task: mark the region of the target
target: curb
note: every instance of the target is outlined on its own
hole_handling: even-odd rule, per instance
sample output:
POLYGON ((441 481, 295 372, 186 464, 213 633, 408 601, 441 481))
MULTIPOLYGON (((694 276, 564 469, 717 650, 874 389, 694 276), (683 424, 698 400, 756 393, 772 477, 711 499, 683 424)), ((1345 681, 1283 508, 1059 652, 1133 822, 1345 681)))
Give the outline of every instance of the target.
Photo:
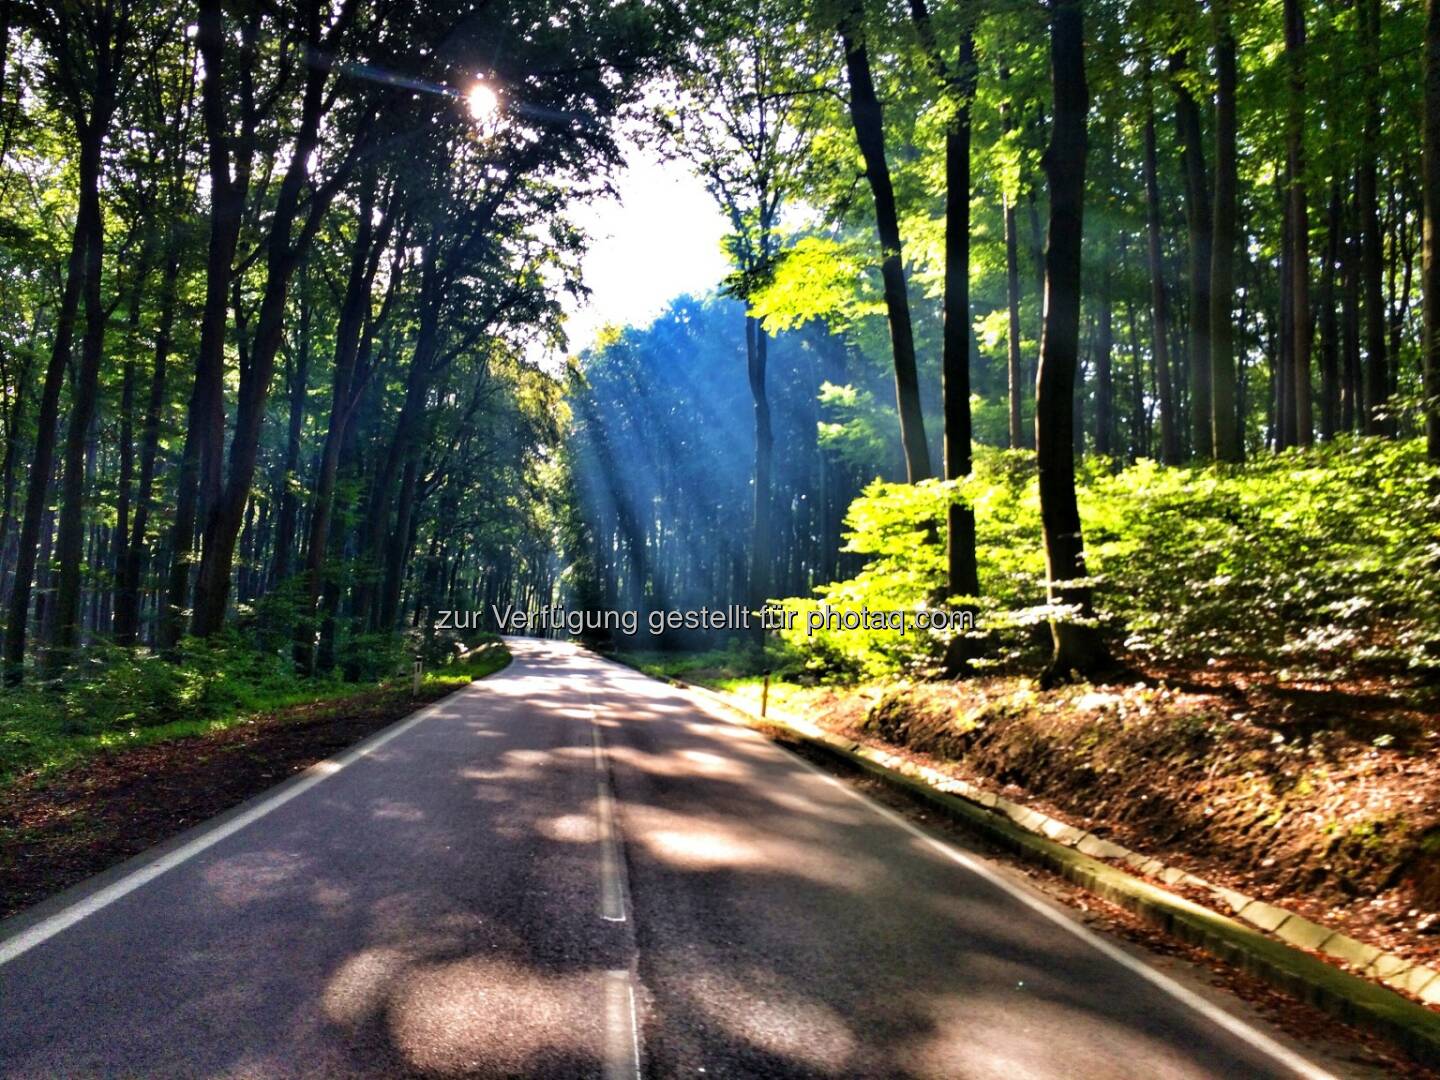
POLYGON ((772 714, 762 717, 714 690, 670 678, 670 684, 697 693, 739 715, 750 726, 768 726, 847 764, 934 808, 1019 857, 1042 866, 1161 929, 1350 1024, 1381 1035, 1427 1066, 1440 1068, 1440 1015, 1368 979, 1342 970, 1301 949, 1317 949, 1430 1002, 1440 1002, 1440 973, 1333 931, 1283 909, 1212 884, 955 778, 830 733, 799 717, 772 714), (1169 883, 1206 887, 1250 926, 1140 879, 1100 858, 1115 858, 1169 883))

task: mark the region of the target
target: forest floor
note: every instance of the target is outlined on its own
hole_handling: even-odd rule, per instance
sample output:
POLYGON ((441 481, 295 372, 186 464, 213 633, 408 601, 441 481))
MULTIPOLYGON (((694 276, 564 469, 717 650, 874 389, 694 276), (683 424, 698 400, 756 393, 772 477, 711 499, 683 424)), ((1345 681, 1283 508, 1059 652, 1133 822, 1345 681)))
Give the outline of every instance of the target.
MULTIPOLYGON (((1259 897, 1385 949, 1433 966, 1440 962, 1440 715, 1435 692, 1378 679, 1319 684, 1283 682, 1260 670, 1220 665, 1198 668, 1147 666, 1122 685, 1082 685, 1043 690, 1031 679, 996 675, 955 682, 882 682, 844 688, 771 683, 770 707, 805 716, 827 729, 955 775, 1218 884, 1259 897)), ((761 680, 732 667, 652 654, 630 658, 652 674, 677 676, 733 695, 758 708, 761 680)))
POLYGON ((0 788, 0 918, 8 917, 246 800, 478 678, 504 667, 511 657, 502 646, 491 646, 467 661, 427 677, 416 695, 407 681, 363 688, 349 694, 231 718, 204 731, 96 753, 62 767, 31 771, 0 788))

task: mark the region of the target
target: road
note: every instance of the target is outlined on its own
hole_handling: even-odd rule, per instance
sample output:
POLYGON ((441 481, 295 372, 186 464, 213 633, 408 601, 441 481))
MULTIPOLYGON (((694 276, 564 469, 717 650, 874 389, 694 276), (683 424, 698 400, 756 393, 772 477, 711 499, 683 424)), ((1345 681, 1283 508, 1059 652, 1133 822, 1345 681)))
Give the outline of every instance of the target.
POLYGON ((512 665, 214 823, 0 928, 0 1076, 479 1076, 1214 1077, 1326 1076, 1249 1019, 1236 1019, 1090 931, 1010 874, 927 834, 690 696, 562 643, 516 640, 512 665))

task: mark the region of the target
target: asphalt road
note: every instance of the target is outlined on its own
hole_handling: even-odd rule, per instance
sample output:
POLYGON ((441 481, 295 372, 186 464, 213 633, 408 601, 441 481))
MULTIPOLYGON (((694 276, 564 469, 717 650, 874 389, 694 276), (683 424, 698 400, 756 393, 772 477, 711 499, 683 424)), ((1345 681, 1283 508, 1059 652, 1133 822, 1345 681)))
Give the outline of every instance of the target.
POLYGON ((1294 1076, 1308 1065, 1248 1020, 1235 1019, 1084 928, 1033 891, 974 856, 940 842, 683 693, 559 643, 515 641, 513 665, 224 818, 0 928, 0 1076, 480 1076, 1227 1077, 1294 1076))

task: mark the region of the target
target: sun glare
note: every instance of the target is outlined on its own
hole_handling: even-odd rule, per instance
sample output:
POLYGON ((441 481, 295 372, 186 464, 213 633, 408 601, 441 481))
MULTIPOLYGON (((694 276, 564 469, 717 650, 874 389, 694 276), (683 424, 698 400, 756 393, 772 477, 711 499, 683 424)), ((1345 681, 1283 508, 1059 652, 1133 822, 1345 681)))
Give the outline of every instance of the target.
POLYGON ((499 99, 495 91, 486 82, 477 82, 468 93, 466 99, 469 111, 473 119, 480 121, 488 120, 498 112, 499 106, 499 99))

